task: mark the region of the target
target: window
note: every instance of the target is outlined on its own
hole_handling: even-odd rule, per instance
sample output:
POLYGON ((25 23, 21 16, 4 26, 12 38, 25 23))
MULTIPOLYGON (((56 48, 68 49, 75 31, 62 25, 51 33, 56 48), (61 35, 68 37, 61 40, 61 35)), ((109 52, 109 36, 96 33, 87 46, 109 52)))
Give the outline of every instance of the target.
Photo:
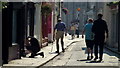
POLYGON ((16 39, 17 37, 16 38, 16 33, 17 31, 16 32, 17 28, 16 15, 16 11, 14 9, 13 13, 13 17, 12 26, 12 43, 16 43, 16 39))

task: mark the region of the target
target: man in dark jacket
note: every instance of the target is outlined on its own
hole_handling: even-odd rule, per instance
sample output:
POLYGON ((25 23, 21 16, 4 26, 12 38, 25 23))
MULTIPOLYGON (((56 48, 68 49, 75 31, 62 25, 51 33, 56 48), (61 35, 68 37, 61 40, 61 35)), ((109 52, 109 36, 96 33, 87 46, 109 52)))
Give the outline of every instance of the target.
POLYGON ((105 32, 106 34, 107 39, 108 37, 108 28, 105 20, 102 19, 103 14, 102 16, 102 14, 98 14, 98 19, 94 21, 93 27, 92 28, 92 32, 96 35, 94 35, 95 49, 94 48, 95 52, 95 60, 94 58, 95 62, 98 58, 98 46, 99 48, 99 55, 100 55, 98 63, 99 62, 101 62, 103 57, 103 50, 105 37, 105 32))
POLYGON ((29 50, 31 52, 31 56, 28 57, 30 58, 34 58, 34 56, 41 55, 43 57, 44 57, 44 53, 43 52, 39 53, 36 53, 40 51, 40 48, 38 40, 36 38, 29 36, 28 38, 27 36, 26 43, 27 44, 26 49, 29 50))

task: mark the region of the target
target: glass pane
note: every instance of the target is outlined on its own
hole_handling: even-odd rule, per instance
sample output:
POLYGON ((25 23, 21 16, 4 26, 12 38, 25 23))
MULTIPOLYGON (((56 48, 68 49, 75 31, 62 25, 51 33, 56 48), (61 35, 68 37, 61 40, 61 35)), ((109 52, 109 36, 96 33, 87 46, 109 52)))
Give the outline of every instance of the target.
POLYGON ((13 11, 13 18, 12 31, 12 43, 16 43, 16 32, 17 28, 16 17, 16 11, 13 11))

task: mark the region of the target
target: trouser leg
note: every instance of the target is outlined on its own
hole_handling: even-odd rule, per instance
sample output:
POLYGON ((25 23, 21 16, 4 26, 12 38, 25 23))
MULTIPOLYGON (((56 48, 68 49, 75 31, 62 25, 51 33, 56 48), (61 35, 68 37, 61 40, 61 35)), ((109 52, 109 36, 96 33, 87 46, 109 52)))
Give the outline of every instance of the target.
POLYGON ((64 51, 64 47, 63 36, 61 39, 61 46, 63 51, 64 51))
POLYGON ((102 60, 103 56, 103 51, 104 43, 102 42, 101 44, 100 42, 99 49, 100 60, 102 60))
POLYGON ((57 38, 56 43, 57 52, 59 52, 59 38, 58 40, 57 38))
POLYGON ((98 58, 98 45, 99 44, 95 43, 94 52, 95 52, 94 55, 95 53, 95 58, 98 58))

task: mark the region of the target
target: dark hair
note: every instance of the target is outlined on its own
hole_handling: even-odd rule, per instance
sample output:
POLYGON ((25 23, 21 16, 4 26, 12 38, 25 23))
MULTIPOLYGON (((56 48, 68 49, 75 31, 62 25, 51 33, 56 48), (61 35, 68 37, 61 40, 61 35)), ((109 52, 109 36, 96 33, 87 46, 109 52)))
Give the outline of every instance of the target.
POLYGON ((61 22, 61 20, 58 20, 58 22, 61 22))
POLYGON ((88 19, 89 22, 93 22, 93 19, 91 18, 88 19))
POLYGON ((102 14, 98 14, 99 17, 102 17, 104 15, 102 14))

